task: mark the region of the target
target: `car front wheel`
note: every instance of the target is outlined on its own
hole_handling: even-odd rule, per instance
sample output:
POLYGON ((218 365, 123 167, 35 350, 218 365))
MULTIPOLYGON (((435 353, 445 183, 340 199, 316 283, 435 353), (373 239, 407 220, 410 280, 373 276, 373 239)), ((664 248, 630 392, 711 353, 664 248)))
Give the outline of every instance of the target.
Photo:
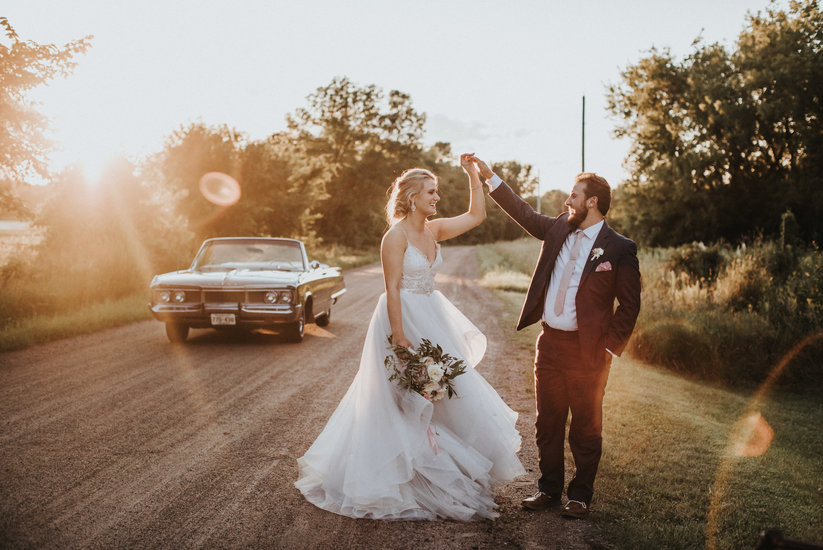
POLYGON ((285 333, 288 340, 292 342, 298 343, 302 341, 304 337, 305 323, 305 308, 301 308, 299 316, 297 321, 289 325, 285 333))
POLYGON ((165 325, 167 337, 173 343, 181 343, 186 341, 189 331, 189 325, 181 324, 171 322, 167 322, 165 325))

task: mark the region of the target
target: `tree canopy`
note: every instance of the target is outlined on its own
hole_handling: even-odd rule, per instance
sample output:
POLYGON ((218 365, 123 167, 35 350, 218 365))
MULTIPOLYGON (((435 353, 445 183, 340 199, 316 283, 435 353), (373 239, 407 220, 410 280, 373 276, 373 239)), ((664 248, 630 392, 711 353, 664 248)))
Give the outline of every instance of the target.
POLYGON ((15 189, 33 176, 48 179, 48 156, 51 146, 45 135, 49 120, 37 110, 37 105, 26 96, 30 90, 44 84, 57 77, 68 75, 76 64, 75 57, 86 51, 91 45, 91 35, 59 47, 22 40, 6 17, 0 17, 0 25, 3 29, 5 37, 0 40, 0 200, 6 208, 19 214, 27 213, 15 189))
POLYGON ((651 50, 648 55, 622 72, 621 81, 608 89, 608 108, 618 120, 616 136, 629 138, 633 143, 626 163, 631 177, 622 190, 614 214, 621 228, 633 237, 652 245, 670 245, 696 240, 713 241, 719 238, 734 241, 757 233, 777 235, 782 213, 793 210, 806 240, 820 238, 823 201, 823 134, 821 92, 823 88, 823 17, 816 1, 791 2, 786 11, 772 8, 751 16, 732 49, 695 40, 693 52, 680 62, 667 50, 651 50))
MULTIPOLYGON (((225 126, 208 126, 199 122, 182 126, 168 137, 164 149, 144 164, 144 179, 165 190, 169 201, 182 216, 198 241, 212 236, 263 235, 302 238, 311 245, 341 245, 359 249, 376 248, 387 225, 384 209, 392 182, 403 170, 417 166, 430 169, 438 176, 441 201, 437 216, 452 216, 464 212, 468 205, 467 177, 458 164, 449 144, 440 142, 426 148, 422 143, 425 116, 414 109, 409 95, 398 91, 385 92, 375 85, 358 85, 345 78, 336 78, 307 97, 307 104, 287 116, 288 128, 256 142, 225 126), (233 175, 243 187, 240 201, 212 216, 218 209, 201 196, 197 187, 200 177, 211 170, 233 175)), ((488 199, 488 221, 457 240, 465 244, 521 237, 523 231, 488 199)), ((518 192, 526 196, 535 192, 538 182, 532 166, 509 160, 493 167, 518 192)))
POLYGON ((297 110, 288 117, 288 135, 295 146, 291 156, 293 169, 292 183, 303 195, 314 198, 313 204, 302 214, 304 232, 344 244, 357 247, 376 244, 385 226, 383 211, 387 188, 396 175, 420 157, 425 116, 414 109, 409 95, 398 91, 384 92, 375 85, 358 86, 346 78, 335 78, 329 85, 319 88, 308 97, 308 106, 297 110))

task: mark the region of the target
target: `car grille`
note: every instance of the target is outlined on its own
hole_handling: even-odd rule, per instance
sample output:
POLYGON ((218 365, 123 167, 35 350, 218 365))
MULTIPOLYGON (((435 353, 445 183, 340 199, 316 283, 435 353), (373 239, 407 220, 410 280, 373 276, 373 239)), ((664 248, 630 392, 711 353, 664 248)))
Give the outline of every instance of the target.
POLYGON ((245 291, 241 290, 234 291, 216 290, 204 290, 204 302, 209 303, 239 303, 244 301, 245 291))

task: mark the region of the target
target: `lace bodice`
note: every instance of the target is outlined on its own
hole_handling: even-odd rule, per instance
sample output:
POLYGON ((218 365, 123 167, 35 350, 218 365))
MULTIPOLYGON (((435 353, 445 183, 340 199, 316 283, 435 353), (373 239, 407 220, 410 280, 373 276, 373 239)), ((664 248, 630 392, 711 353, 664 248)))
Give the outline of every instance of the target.
POLYGON ((442 258, 440 248, 440 244, 436 242, 436 254, 434 262, 430 264, 426 255, 410 243, 408 243, 404 256, 403 265, 403 271, 400 285, 400 289, 416 293, 429 294, 434 291, 434 274, 442 262, 442 258))

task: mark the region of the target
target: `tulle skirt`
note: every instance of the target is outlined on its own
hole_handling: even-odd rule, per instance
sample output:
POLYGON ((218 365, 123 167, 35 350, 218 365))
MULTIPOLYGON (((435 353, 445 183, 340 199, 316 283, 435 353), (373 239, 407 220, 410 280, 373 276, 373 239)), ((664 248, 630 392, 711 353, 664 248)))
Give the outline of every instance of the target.
POLYGON ((416 346, 426 337, 451 355, 465 360, 470 368, 454 380, 457 396, 432 402, 389 381, 384 365, 390 331, 385 294, 381 296, 371 320, 365 341, 358 373, 322 432, 298 463, 301 475, 295 485, 310 502, 323 509, 353 518, 394 519, 438 519, 472 520, 497 517, 493 488, 525 473, 517 455, 522 440, 515 426, 517 415, 474 368, 486 352, 486 338, 461 312, 438 291, 427 295, 401 291, 402 317, 405 335, 416 346))

